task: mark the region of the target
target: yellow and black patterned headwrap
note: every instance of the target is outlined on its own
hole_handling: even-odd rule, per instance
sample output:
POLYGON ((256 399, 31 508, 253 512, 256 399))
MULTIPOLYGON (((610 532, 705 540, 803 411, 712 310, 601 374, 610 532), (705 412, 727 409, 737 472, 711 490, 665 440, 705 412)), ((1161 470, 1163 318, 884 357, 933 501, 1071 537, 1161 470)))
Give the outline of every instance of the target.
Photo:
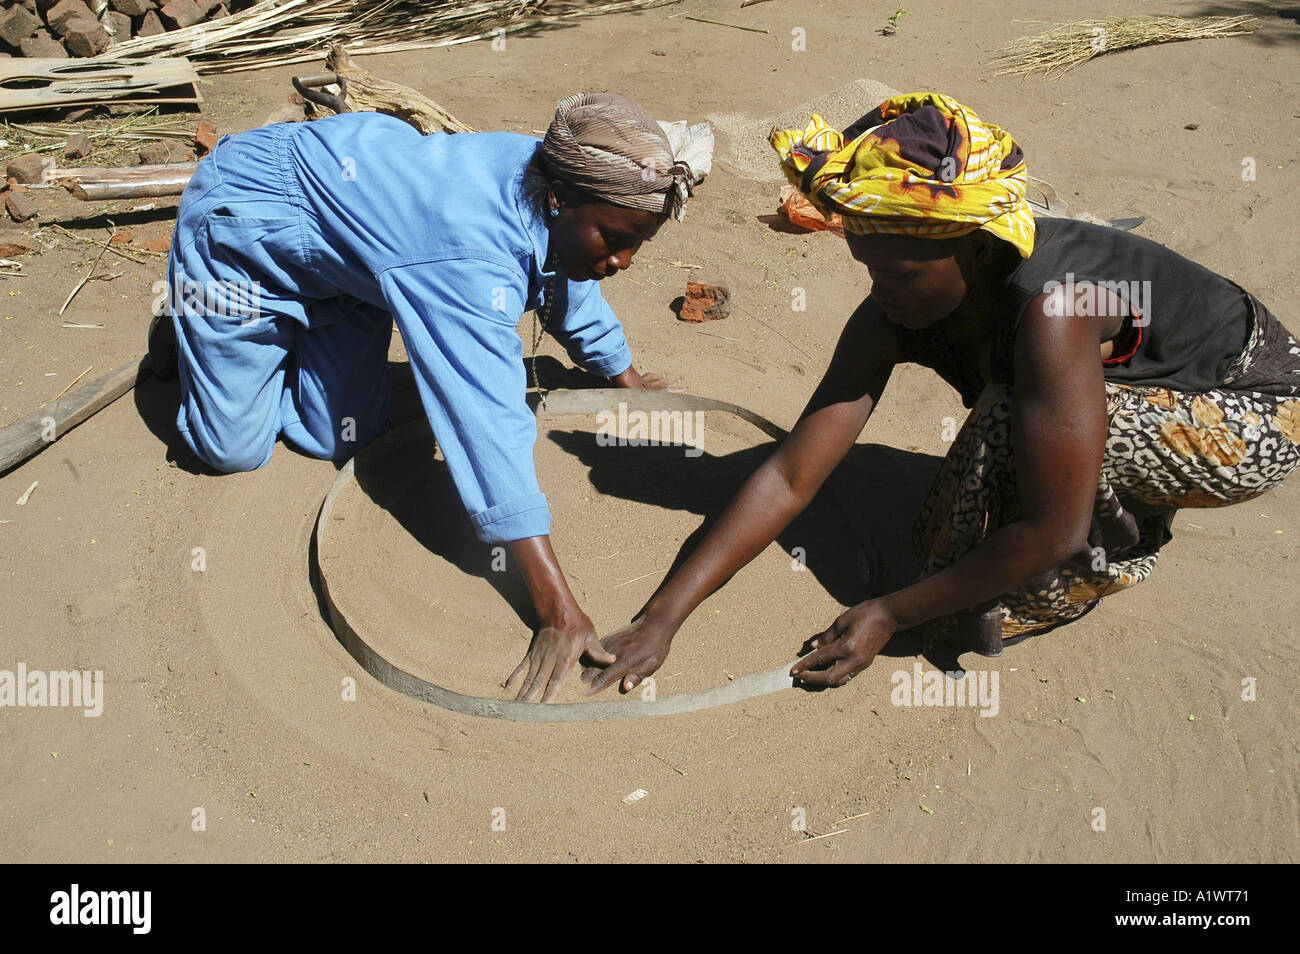
POLYGON ((939 239, 959 237, 982 228, 1014 245, 1024 258, 1033 252, 1035 233, 1033 214, 1026 200, 1027 170, 1021 148, 1010 135, 951 98, 933 91, 891 97, 840 134, 815 114, 804 130, 772 130, 769 139, 789 180, 824 211, 842 214, 846 231, 858 234, 887 233, 939 239))

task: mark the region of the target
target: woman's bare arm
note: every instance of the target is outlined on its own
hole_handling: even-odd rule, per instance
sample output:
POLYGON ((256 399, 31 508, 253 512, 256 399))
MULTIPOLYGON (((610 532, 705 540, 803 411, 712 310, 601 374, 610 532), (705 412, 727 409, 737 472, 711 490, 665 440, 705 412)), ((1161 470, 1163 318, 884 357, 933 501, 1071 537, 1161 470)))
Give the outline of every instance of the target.
POLYGON ((769 459, 748 479, 699 547, 651 600, 642 619, 606 640, 606 646, 619 658, 592 682, 593 693, 622 679, 625 692, 661 666, 674 634, 691 612, 711 593, 767 547, 807 505, 856 440, 875 407, 899 357, 896 330, 873 299, 868 299, 847 322, 827 371, 791 433, 769 459))
POLYGON ((1036 575, 1053 568, 1086 546, 1107 433, 1104 382, 1097 354, 1097 320, 1074 315, 1073 302, 1058 302, 1045 311, 1045 294, 1031 303, 1021 323, 1015 351, 1016 385, 1012 411, 1012 436, 1022 517, 1001 528, 951 566, 911 586, 850 609, 812 643, 819 648, 794 666, 791 673, 811 685, 839 686, 867 666, 893 633, 995 598, 1036 575))

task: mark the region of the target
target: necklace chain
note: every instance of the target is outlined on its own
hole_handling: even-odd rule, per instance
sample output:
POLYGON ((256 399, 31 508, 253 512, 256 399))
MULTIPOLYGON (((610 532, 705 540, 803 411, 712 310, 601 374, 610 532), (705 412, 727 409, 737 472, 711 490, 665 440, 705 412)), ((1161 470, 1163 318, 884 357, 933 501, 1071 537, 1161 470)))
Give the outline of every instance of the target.
MULTIPOLYGON (((543 292, 544 298, 539 321, 539 309, 533 309, 532 332, 532 351, 529 361, 530 376, 533 389, 541 391, 536 371, 536 360, 538 348, 545 335, 549 321, 558 273, 557 271, 547 283, 543 292)), ((542 271, 554 265, 554 253, 549 253, 542 271)))

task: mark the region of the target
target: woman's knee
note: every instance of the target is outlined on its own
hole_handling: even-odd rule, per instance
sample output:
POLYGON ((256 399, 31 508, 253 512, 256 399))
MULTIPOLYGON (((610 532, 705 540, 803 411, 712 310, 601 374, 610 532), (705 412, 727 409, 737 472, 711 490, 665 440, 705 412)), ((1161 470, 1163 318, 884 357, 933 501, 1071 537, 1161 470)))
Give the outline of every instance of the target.
POLYGON ((263 435, 255 439, 252 435, 215 435, 186 426, 180 426, 180 433, 187 444, 198 457, 214 469, 222 473, 236 473, 253 471, 265 466, 271 459, 275 441, 275 435, 263 435))
POLYGON ((270 449, 263 451, 256 448, 223 449, 213 453, 202 455, 209 465, 224 473, 232 473, 247 472, 259 469, 268 463, 273 453, 270 449))

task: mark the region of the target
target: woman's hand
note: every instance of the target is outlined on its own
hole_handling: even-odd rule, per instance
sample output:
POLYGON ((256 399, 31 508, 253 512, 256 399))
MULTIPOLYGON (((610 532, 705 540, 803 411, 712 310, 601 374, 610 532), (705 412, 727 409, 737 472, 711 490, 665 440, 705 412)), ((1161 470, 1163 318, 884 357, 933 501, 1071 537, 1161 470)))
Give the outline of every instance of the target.
POLYGON ((898 625, 879 600, 869 600, 843 613, 827 630, 810 640, 808 645, 815 650, 795 664, 790 671, 791 676, 807 686, 834 687, 842 686, 871 664, 878 653, 898 630, 898 625))
POLYGON ((630 366, 627 370, 620 374, 608 379, 619 388, 682 392, 684 389, 673 384, 666 376, 653 372, 639 373, 634 366, 630 366))
POLYGON ((595 633, 594 627, 588 616, 576 607, 566 618, 539 626, 527 654, 505 683, 507 691, 517 678, 524 676, 515 701, 536 702, 550 702, 558 695, 570 671, 584 653, 595 663, 608 664, 615 662, 615 656, 603 648, 595 633))
POLYGON ((647 390, 681 392, 685 390, 674 384, 667 376, 654 372, 641 373, 641 388, 647 390))
POLYGON ((547 535, 511 541, 510 548, 533 599, 539 625, 525 657, 504 684, 507 691, 516 678, 525 677, 515 701, 550 702, 557 696, 571 668, 585 652, 594 661, 605 664, 615 661, 613 655, 602 648, 589 617, 582 611, 567 585, 547 535))
POLYGON ((622 692, 629 692, 659 669, 666 660, 676 628, 650 622, 643 616, 601 641, 604 649, 612 653, 611 662, 603 671, 593 669, 584 672, 583 677, 591 682, 590 695, 598 692, 620 680, 622 692))

